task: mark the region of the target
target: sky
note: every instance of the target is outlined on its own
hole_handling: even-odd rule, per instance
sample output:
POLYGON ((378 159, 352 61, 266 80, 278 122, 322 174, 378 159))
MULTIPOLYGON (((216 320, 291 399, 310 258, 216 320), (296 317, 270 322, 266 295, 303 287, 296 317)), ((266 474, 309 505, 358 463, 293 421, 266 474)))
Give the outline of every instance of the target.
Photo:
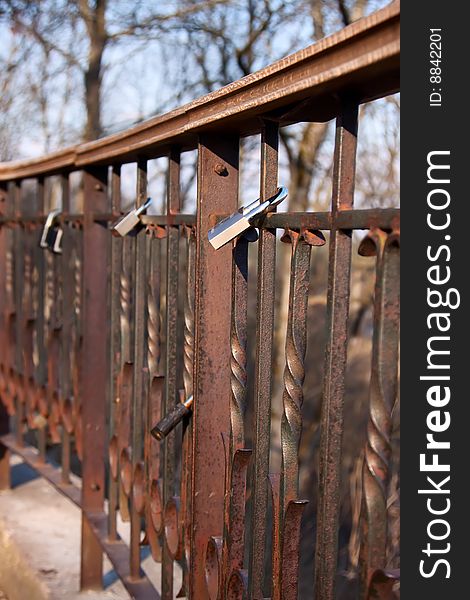
MULTIPOLYGON (((195 66, 184 45, 185 32, 171 33, 172 45, 166 45, 157 40, 136 41, 126 37, 116 45, 108 47, 105 52, 102 106, 103 124, 106 134, 124 129, 134 123, 167 111, 202 94, 202 89, 196 85, 188 85, 182 95, 175 93, 178 80, 184 77, 190 81, 195 66)), ((41 54, 36 50, 31 52, 19 71, 20 75, 15 83, 23 94, 14 95, 12 113, 16 119, 21 113, 21 122, 17 124, 14 158, 26 158, 36 156, 74 142, 79 139, 85 118, 83 98, 83 80, 78 71, 68 76, 63 72, 63 61, 56 53, 51 53, 45 74, 41 70, 41 54), (46 100, 49 140, 45 136, 40 117, 30 104, 25 102, 32 85, 39 87, 46 100)), ((260 55, 254 66, 261 68, 266 65, 266 55, 273 61, 312 43, 312 21, 294 13, 291 20, 279 27, 269 39, 265 55, 260 55)), ((88 50, 79 26, 75 28, 63 27, 53 34, 53 39, 60 47, 75 54, 82 63, 88 50)), ((21 52, 29 41, 21 35, 11 33, 7 23, 0 21, 0 60, 6 60, 15 47, 21 52)), ((118 14, 133 4, 123 0, 116 0, 109 2, 108 19, 111 24, 118 14)), ((241 18, 235 20, 242 34, 244 25, 238 2, 233 2, 234 10, 241 18)), ((368 13, 387 3, 382 0, 371 0, 368 7, 368 13)), ((148 0, 139 3, 144 13, 156 4, 148 0)), ((166 2, 159 5, 171 11, 176 3, 166 2)), ((326 26, 331 30, 338 28, 338 23, 331 23, 326 26)), ((63 4, 66 11, 66 0, 54 0, 59 6, 63 4)), ((110 32, 118 28, 110 24, 110 32)))
MULTIPOLYGON (((107 134, 122 130, 137 122, 172 109, 201 95, 202 91, 198 86, 186 86, 183 94, 176 94, 175 89, 180 78, 190 79, 195 66, 186 51, 185 31, 176 33, 172 45, 164 45, 158 40, 137 41, 127 40, 107 49, 104 58, 105 63, 103 89, 103 124, 107 134)), ((30 158, 75 143, 79 140, 85 117, 83 99, 83 82, 77 71, 70 78, 64 74, 62 60, 53 53, 46 69, 46 79, 40 69, 42 64, 38 51, 34 50, 19 70, 18 89, 24 93, 13 94, 11 118, 15 133, 13 158, 30 158), (51 138, 46 139, 37 108, 28 103, 28 92, 35 84, 46 99, 47 123, 51 138)), ((256 67, 262 68, 267 62, 266 55, 275 60, 312 43, 312 20, 294 14, 291 21, 278 28, 269 39, 266 54, 257 56, 256 67)), ((379 157, 384 153, 383 141, 396 123, 397 113, 390 110, 385 101, 380 101, 383 107, 380 119, 367 117, 362 121, 359 139, 359 159, 366 149, 374 148, 373 154, 379 157)), ((259 138, 248 144, 241 166, 241 186, 249 197, 257 194, 255 182, 259 180, 259 138)), ((149 191, 157 198, 153 211, 161 211, 164 194, 166 161, 162 159, 149 162, 149 191)), ((72 50, 80 61, 86 56, 87 48, 81 31, 61 28, 57 33, 57 42, 63 48, 72 50)), ((24 50, 27 39, 12 33, 6 24, 0 20, 0 60, 5 60, 14 49, 24 50)), ((333 127, 321 150, 316 177, 323 177, 330 163, 334 145, 333 127)), ((131 202, 135 194, 135 166, 124 166, 122 175, 123 197, 131 202)), ((286 153, 280 145, 280 183, 286 183, 289 177, 286 153)), ((183 176, 189 176, 195 157, 194 153, 183 158, 183 176)), ((387 3, 381 0, 374 0, 369 3, 368 13, 387 3)), ((113 8, 130 5, 124 0, 120 0, 110 4, 113 8)), ((326 24, 330 31, 338 27, 338 22, 326 24)), ((193 204, 195 196, 195 182, 189 196, 193 204)), ((149 8, 154 3, 144 0, 141 5, 149 8)), ((377 167, 377 186, 381 176, 379 163, 377 167)), ((237 24, 243 31, 243 21, 237 24)), ((66 0, 54 0, 60 4, 66 0)))

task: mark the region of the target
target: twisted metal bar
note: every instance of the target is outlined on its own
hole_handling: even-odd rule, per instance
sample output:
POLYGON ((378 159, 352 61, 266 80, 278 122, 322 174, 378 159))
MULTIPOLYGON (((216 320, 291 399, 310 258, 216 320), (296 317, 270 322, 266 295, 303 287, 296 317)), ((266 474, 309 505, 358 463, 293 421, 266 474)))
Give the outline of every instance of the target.
POLYGON ((121 349, 121 357, 122 363, 128 362, 131 358, 130 338, 131 334, 131 327, 132 291, 130 275, 130 256, 130 242, 126 237, 123 241, 122 256, 122 265, 120 277, 120 303, 121 349))
POLYGON ((147 311, 147 360, 150 378, 150 383, 154 376, 158 374, 160 369, 161 349, 161 324, 160 301, 160 271, 157 275, 158 281, 155 281, 153 274, 155 270, 155 264, 160 265, 161 248, 160 243, 153 241, 150 245, 150 257, 151 271, 148 280, 147 311))
POLYGON ((195 288, 194 283, 195 261, 195 252, 196 248, 195 231, 192 227, 186 227, 187 241, 187 282, 184 309, 184 346, 183 350, 184 354, 183 362, 184 362, 183 376, 185 395, 187 398, 193 394, 193 372, 194 350, 194 308, 195 288))
POLYGON ((31 257, 29 243, 25 244, 24 252, 23 275, 23 312, 25 320, 30 320, 32 311, 32 259, 31 257))
POLYGON ((71 263, 74 270, 73 283, 74 287, 73 296, 73 312, 72 335, 71 353, 72 383, 74 399, 79 400, 79 390, 78 379, 79 365, 80 343, 80 327, 81 305, 82 283, 82 262, 79 249, 77 247, 78 239, 73 246, 72 259, 71 263))
POLYGON ((281 445, 282 451, 281 496, 282 507, 281 514, 281 521, 289 503, 298 499, 298 456, 302 424, 301 408, 303 401, 303 385, 305 374, 304 362, 305 358, 307 333, 306 326, 311 245, 298 233, 289 230, 288 235, 292 245, 291 270, 288 317, 286 343, 286 364, 284 372, 284 386, 283 399, 284 411, 281 422, 281 445))
MULTIPOLYGON (((195 284, 196 234, 194 227, 185 226, 184 231, 186 239, 186 285, 184 307, 183 374, 184 393, 182 399, 189 398, 193 393, 193 372, 195 323, 194 318, 195 284)), ((183 434, 181 460, 181 482, 180 491, 181 503, 180 507, 181 515, 178 521, 179 525, 179 534, 183 555, 182 567, 183 571, 182 585, 177 597, 187 596, 189 590, 188 567, 190 559, 191 497, 192 444, 192 423, 188 415, 183 421, 183 434)))
POLYGON ((231 454, 236 450, 244 447, 244 418, 246 399, 246 389, 247 377, 246 364, 247 360, 246 351, 247 289, 248 263, 248 240, 242 236, 235 244, 233 250, 232 277, 232 303, 231 326, 231 395, 230 407, 231 425, 231 454))
POLYGON ((37 252, 34 263, 33 261, 31 276, 31 315, 33 319, 37 319, 38 315, 39 307, 39 285, 40 279, 39 270, 37 262, 37 252))
POLYGON ((72 263, 74 270, 74 313, 76 322, 78 323, 80 317, 81 307, 81 290, 82 282, 81 277, 82 267, 82 263, 80 255, 75 244, 73 250, 73 254, 72 263))
MULTIPOLYGON (((7 312, 11 313, 14 309, 13 289, 14 275, 14 267, 13 254, 10 248, 6 253, 5 279, 6 285, 6 302, 7 312)), ((9 239, 9 245, 12 243, 9 239)))
POLYGON ((363 508, 366 518, 364 539, 361 551, 362 583, 366 588, 371 575, 375 570, 386 566, 387 527, 387 494, 391 449, 392 412, 397 392, 397 372, 399 317, 399 235, 395 232, 389 235, 378 229, 373 229, 364 239, 359 249, 359 253, 365 256, 376 255, 376 281, 374 307, 374 330, 373 335, 369 414, 363 469, 363 508))
POLYGON ((49 252, 45 252, 46 261, 45 292, 45 318, 49 326, 52 316, 52 310, 54 299, 55 285, 53 265, 53 255, 49 252))

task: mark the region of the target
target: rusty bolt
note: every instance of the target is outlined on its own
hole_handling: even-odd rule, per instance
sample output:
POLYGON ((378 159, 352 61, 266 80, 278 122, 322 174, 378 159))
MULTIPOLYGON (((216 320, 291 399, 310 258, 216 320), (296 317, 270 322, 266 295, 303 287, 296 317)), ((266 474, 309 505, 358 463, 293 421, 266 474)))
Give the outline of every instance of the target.
POLYGON ((100 487, 97 483, 91 483, 90 485, 90 489, 93 491, 99 491, 100 487))
POLYGON ((227 168, 224 164, 220 163, 216 163, 216 164, 214 167, 214 171, 219 175, 224 177, 228 175, 228 172, 227 168))
POLYGON ((96 185, 95 183, 94 189, 97 191, 102 191, 102 189, 103 189, 101 184, 97 183, 96 185))

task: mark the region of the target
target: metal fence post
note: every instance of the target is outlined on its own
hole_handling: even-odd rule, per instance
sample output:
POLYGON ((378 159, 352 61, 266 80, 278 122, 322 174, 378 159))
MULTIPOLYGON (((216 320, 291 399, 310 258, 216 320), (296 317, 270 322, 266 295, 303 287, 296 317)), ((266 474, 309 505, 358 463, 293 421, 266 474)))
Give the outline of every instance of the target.
POLYGON ((84 175, 83 281, 83 317, 82 412, 83 425, 82 434, 83 453, 82 522, 81 572, 81 589, 102 588, 102 549, 91 528, 85 513, 103 512, 105 478, 104 459, 105 448, 106 390, 108 367, 108 353, 106 329, 108 321, 107 314, 108 252, 110 244, 110 234, 107 228, 93 219, 93 212, 105 212, 108 208, 107 185, 107 167, 97 167, 86 171, 84 175))
POLYGON ((204 600, 207 596, 204 572, 206 546, 210 536, 221 536, 223 529, 224 467, 224 453, 221 433, 230 431, 230 401, 231 397, 230 360, 232 254, 230 245, 216 251, 209 244, 207 234, 211 224, 211 215, 232 212, 237 208, 239 142, 238 137, 207 136, 201 136, 199 143, 196 261, 194 393, 193 430, 192 518, 190 570, 190 597, 204 600))

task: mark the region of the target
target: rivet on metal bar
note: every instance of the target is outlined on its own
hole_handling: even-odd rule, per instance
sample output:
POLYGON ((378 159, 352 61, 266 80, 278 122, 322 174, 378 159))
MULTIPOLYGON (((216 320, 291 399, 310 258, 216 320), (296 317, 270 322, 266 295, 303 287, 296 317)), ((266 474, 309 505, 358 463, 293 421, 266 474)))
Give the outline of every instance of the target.
POLYGON ((132 231, 139 225, 141 225, 140 217, 152 203, 152 199, 149 197, 144 204, 139 207, 133 209, 128 213, 122 217, 112 225, 111 230, 114 235, 123 237, 127 235, 132 231))
POLYGON ((234 239, 252 226, 253 219, 266 212, 271 208, 276 206, 286 198, 288 194, 287 188, 283 187, 279 187, 275 195, 262 202, 260 198, 249 204, 242 207, 236 212, 219 222, 216 226, 209 230, 208 235, 209 242, 217 250, 234 239))
POLYGON ((151 435, 157 440, 161 441, 181 422, 183 418, 191 413, 191 409, 193 402, 193 394, 186 399, 184 399, 173 408, 171 412, 158 422, 151 430, 151 435))
POLYGON ((61 213, 61 209, 53 209, 47 216, 40 242, 40 247, 44 249, 48 249, 57 254, 62 254, 61 242, 63 234, 63 231, 60 226, 54 226, 56 225, 55 221, 61 213))

